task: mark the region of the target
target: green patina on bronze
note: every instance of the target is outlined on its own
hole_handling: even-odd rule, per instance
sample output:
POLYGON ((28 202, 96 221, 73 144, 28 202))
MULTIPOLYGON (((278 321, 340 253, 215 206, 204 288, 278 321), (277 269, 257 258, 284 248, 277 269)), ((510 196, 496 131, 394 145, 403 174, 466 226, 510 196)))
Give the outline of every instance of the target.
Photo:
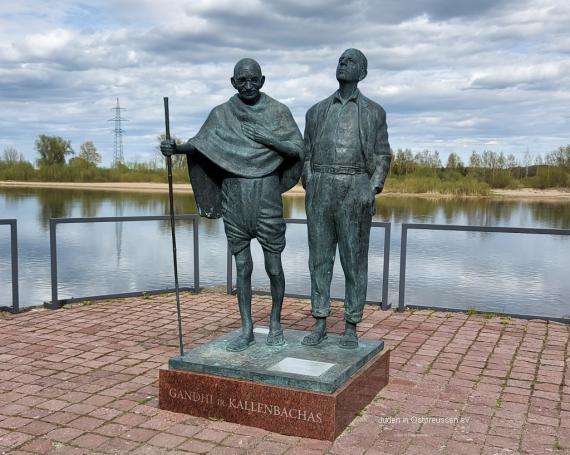
POLYGON ((382 191, 392 157, 388 139, 385 111, 382 107, 362 94, 356 86, 367 76, 367 60, 363 53, 356 49, 348 49, 339 58, 336 73, 340 88, 329 97, 313 106, 307 113, 304 139, 305 147, 304 167, 302 179, 306 192, 306 207, 308 230, 312 313, 315 319, 313 332, 303 339, 304 345, 317 346, 326 338, 326 319, 330 312, 330 287, 337 246, 346 280, 345 309, 345 331, 339 342, 342 348, 355 349, 359 346, 356 327, 361 320, 367 292, 369 242, 372 217, 375 211, 375 196, 382 191))
POLYGON ((242 327, 240 334, 225 347, 230 351, 237 352, 247 349, 254 341, 251 307, 251 278, 253 267, 250 246, 250 240, 256 238, 262 246, 272 297, 272 309, 270 319, 270 331, 265 342, 273 346, 285 343, 280 321, 285 285, 280 253, 285 247, 285 223, 283 219, 282 194, 296 184, 302 171, 303 141, 301 134, 288 108, 283 104, 261 92, 265 79, 256 60, 245 58, 235 65, 231 83, 238 93, 221 105, 213 109, 197 135, 184 144, 178 145, 173 141, 161 142, 161 151, 167 156, 174 153, 187 155, 190 178, 200 215, 210 218, 223 217, 225 230, 230 250, 235 259, 237 275, 236 284, 242 327))
POLYGON ((257 382, 318 392, 333 393, 340 387, 375 355, 384 349, 384 341, 361 340, 356 349, 348 351, 339 347, 339 335, 331 335, 316 347, 308 348, 302 345, 301 341, 309 332, 285 329, 285 336, 287 343, 281 346, 269 346, 264 343, 258 343, 241 352, 228 352, 226 348, 238 334, 240 330, 228 333, 181 356, 172 357, 169 361, 169 368, 235 378, 257 382), (269 369, 286 358, 299 359, 303 361, 329 363, 333 365, 320 375, 313 376, 294 373, 294 366, 291 372, 276 371, 269 369))

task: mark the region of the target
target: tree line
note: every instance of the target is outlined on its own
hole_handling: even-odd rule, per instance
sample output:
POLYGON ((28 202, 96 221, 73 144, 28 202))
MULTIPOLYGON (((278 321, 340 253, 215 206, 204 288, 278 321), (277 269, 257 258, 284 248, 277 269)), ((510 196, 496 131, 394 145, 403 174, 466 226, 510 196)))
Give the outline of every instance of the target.
MULTIPOLYGON (((41 134, 35 141, 34 147, 39 156, 36 162, 38 167, 66 164, 66 155, 75 155, 75 152, 71 146, 71 142, 58 136, 50 136, 41 134)), ((102 159, 95 146, 92 141, 86 141, 80 145, 80 152, 68 162, 70 166, 96 166, 101 163, 102 159)), ((20 153, 13 147, 8 146, 4 148, 0 161, 4 164, 12 164, 26 162, 24 155, 20 153)))
MULTIPOLYGON (((80 145, 78 154, 73 148, 70 141, 58 136, 41 135, 35 141, 34 146, 37 156, 34 164, 26 160, 23 154, 19 152, 13 147, 5 147, 0 157, 0 180, 35 181, 109 182, 166 182, 166 170, 159 164, 164 160, 157 145, 155 159, 147 163, 134 162, 116 163, 109 168, 99 166, 103 160, 93 141, 85 141, 80 145)), ((175 182, 187 182, 186 161, 183 156, 177 155, 173 157, 174 176, 175 182)), ((157 137, 158 143, 163 137, 157 137)), ((178 143, 182 142, 175 138, 178 143)))
POLYGON ((392 162, 391 171, 392 176, 403 179, 421 176, 428 177, 437 177, 444 180, 458 180, 469 177, 488 184, 492 188, 514 188, 523 186, 540 188, 561 187, 570 188, 570 145, 565 145, 543 156, 539 155, 535 156, 528 151, 523 154, 522 159, 517 158, 514 154, 506 154, 489 150, 481 152, 473 151, 466 164, 457 153, 450 153, 444 167, 437 151, 426 150, 414 154, 410 149, 398 149, 392 162))
MULTIPOLYGON (((519 158, 513 154, 506 154, 489 150, 481 152, 473 151, 466 164, 457 153, 450 153, 444 166, 438 151, 426 150, 414 153, 409 149, 399 149, 395 152, 390 171, 391 177, 387 181, 386 191, 416 192, 435 192, 462 195, 488 194, 490 188, 514 188, 521 187, 550 188, 555 187, 570 188, 570 144, 544 155, 532 155, 528 150, 519 158)), ((77 155, 69 141, 59 136, 42 135, 38 136, 34 145, 37 155, 35 166, 13 147, 5 147, 0 157, 0 180, 74 181, 97 182, 113 181, 144 182, 165 182, 166 176, 159 144, 155 149, 155 158, 147 163, 134 162, 128 163, 117 163, 109 168, 100 167, 102 159, 93 141, 86 141, 81 144, 77 155)), ((187 182, 186 161, 183 155, 174 155, 173 160, 175 182, 187 182)), ((165 138, 162 134, 157 139, 157 145, 165 138)), ((183 142, 176 137, 177 144, 183 142)))

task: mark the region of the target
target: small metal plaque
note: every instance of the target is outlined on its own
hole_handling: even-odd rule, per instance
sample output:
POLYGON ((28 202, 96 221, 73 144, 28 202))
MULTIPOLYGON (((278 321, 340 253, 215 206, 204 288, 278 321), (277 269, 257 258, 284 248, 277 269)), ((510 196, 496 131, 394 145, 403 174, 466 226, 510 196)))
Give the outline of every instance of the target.
POLYGON ((253 331, 254 333, 263 334, 268 334, 269 332, 269 328, 265 327, 255 327, 253 331))
POLYGON ((336 364, 309 360, 291 357, 287 357, 279 362, 268 368, 268 370, 301 375, 308 376, 320 376, 336 364))

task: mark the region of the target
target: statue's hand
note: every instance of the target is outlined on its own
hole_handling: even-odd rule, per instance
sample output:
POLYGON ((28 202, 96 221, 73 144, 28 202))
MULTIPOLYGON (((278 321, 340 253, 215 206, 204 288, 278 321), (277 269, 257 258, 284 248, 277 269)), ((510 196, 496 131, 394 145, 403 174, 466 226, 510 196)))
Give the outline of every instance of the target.
POLYGON ((160 149, 162 154, 166 157, 170 156, 176 153, 176 143, 174 140, 170 139, 171 140, 166 140, 161 142, 160 149))
POLYGON ((254 141, 267 146, 271 146, 274 141, 274 137, 272 133, 266 128, 260 125, 244 122, 242 125, 242 130, 245 136, 254 141))
POLYGON ((375 196, 381 192, 383 188, 383 185, 379 187, 373 187, 371 190, 371 207, 370 205, 371 210, 370 212, 371 216, 374 216, 376 212, 376 203, 375 196))
POLYGON ((312 174, 310 162, 306 162, 304 163, 301 179, 302 186, 306 191, 308 183, 312 176, 312 174))

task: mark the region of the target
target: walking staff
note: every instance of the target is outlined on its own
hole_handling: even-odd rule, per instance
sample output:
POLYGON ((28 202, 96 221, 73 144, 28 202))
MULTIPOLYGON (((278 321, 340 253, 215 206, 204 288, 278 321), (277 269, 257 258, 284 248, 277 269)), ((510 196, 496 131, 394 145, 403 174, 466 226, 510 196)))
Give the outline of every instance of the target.
MULTIPOLYGON (((173 263, 175 283, 176 305, 177 311, 180 354, 182 356, 184 355, 181 313, 177 261, 177 255, 174 211, 173 188, 172 163, 172 156, 166 156, 168 177, 169 194, 170 216, 171 231, 173 255, 173 263)), ((169 112, 168 97, 164 97, 165 122, 166 136, 166 140, 169 141, 170 139, 169 112)))

